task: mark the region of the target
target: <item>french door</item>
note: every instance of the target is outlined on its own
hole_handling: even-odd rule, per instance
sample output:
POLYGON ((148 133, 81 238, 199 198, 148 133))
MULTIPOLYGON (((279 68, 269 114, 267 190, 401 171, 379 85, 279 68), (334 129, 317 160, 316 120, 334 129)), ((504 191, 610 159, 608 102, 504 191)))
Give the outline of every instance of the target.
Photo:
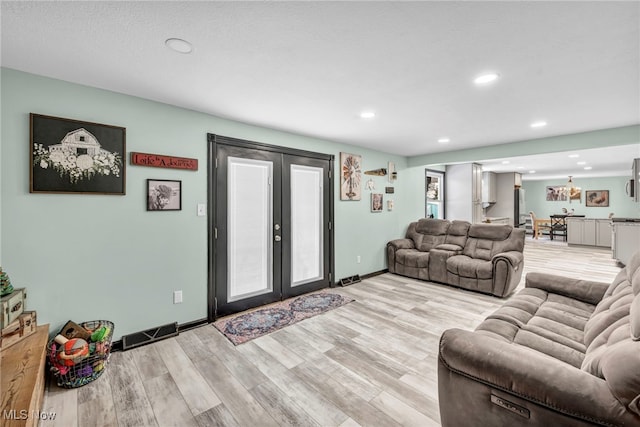
POLYGON ((333 164, 333 156, 290 149, 209 134, 209 199, 214 205, 210 210, 209 275, 209 317, 211 321, 219 316, 241 311, 329 286, 332 280, 333 264, 333 240, 332 235, 333 207, 331 171, 333 164))

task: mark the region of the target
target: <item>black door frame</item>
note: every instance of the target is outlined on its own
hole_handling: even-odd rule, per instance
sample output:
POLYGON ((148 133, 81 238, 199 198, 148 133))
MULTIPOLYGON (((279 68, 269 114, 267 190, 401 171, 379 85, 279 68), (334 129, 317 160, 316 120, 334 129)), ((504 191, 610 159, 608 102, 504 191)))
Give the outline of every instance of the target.
POLYGON ((329 230, 329 286, 334 287, 335 267, 335 242, 334 231, 335 227, 334 216, 334 188, 333 175, 335 156, 330 154, 326 154, 268 144, 208 133, 207 138, 208 145, 207 164, 208 179, 207 200, 208 217, 207 215, 208 229, 208 322, 216 320, 217 311, 216 290, 216 248, 215 241, 217 233, 218 224, 216 224, 215 203, 217 199, 217 190, 218 184, 216 170, 216 154, 218 145, 223 145, 267 151, 282 154, 324 160, 329 162, 329 208, 330 216, 328 220, 330 225, 329 230))

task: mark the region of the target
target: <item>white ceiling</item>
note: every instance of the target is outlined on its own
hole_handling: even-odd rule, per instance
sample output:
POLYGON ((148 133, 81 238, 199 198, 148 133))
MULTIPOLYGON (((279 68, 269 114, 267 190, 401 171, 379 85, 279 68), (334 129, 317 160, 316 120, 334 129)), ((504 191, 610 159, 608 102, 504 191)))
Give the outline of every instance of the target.
MULTIPOLYGON (((430 2, 329 2, 313 1, 291 2, 162 2, 150 1, 128 2, 58 2, 2 1, 2 66, 149 99, 244 122, 407 156, 427 154, 640 123, 640 2, 515 2, 454 1, 430 2), (192 42, 195 51, 187 55, 168 50, 163 41, 174 36, 192 42), (493 85, 477 88, 471 81, 485 71, 497 71, 502 77, 493 85), (372 120, 360 119, 359 112, 371 108, 378 115, 372 120), (549 126, 532 130, 529 124, 536 120, 547 120, 549 126), (444 135, 452 140, 444 146, 436 141, 444 135)), ((605 159, 616 168, 627 170, 628 152, 606 150, 592 159, 594 164, 605 159)))

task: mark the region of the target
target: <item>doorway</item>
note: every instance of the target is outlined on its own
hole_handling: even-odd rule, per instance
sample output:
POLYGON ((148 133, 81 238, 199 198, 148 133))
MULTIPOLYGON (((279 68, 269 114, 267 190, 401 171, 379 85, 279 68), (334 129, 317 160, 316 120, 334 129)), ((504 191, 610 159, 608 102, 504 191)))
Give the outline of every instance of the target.
POLYGON ((217 135, 209 134, 209 291, 209 320, 330 286, 334 270, 333 227, 333 156, 269 145, 217 135))
POLYGON ((445 215, 444 206, 445 208, 444 197, 445 192, 444 185, 444 180, 445 172, 427 169, 425 171, 425 217, 428 218, 444 219, 445 215))

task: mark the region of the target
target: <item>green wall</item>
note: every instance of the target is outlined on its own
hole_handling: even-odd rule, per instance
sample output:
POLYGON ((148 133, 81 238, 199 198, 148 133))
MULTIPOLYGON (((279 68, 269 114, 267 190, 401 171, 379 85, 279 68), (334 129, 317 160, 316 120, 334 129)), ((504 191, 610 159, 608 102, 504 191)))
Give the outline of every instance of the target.
POLYGON ((562 213, 562 208, 575 209, 575 214, 584 215, 591 218, 606 218, 611 211, 618 217, 640 217, 640 204, 635 202, 625 194, 625 184, 630 177, 630 170, 629 177, 615 177, 585 178, 575 179, 573 184, 582 189, 581 201, 574 200, 570 203, 566 201, 546 201, 546 186, 561 186, 567 183, 562 180, 546 180, 524 181, 522 186, 525 190, 526 209, 535 213, 537 217, 549 217, 549 215, 562 213), (586 190, 609 190, 610 207, 586 207, 585 194, 586 190))
MULTIPOLYGON (((336 279, 356 274, 364 274, 385 269, 385 245, 388 240, 402 236, 408 222, 423 214, 410 211, 409 202, 413 202, 402 184, 407 166, 406 158, 360 148, 253 126, 138 98, 7 69, 1 69, 1 217, 1 264, 16 287, 28 287, 27 309, 37 310, 39 323, 50 323, 53 332, 68 320, 81 321, 96 319, 113 320, 116 325, 115 337, 175 321, 182 323, 207 317, 207 218, 196 216, 196 204, 207 202, 207 132, 335 155, 337 166, 341 150, 363 155, 363 170, 385 167, 389 161, 395 161, 399 176, 394 196, 395 210, 371 214, 369 204, 369 191, 363 190, 362 200, 357 202, 340 201, 338 178, 335 190, 336 279), (200 169, 196 172, 126 165, 126 196, 39 194, 29 194, 29 112, 126 127, 126 150, 198 158, 200 169), (145 182, 147 178, 182 180, 183 211, 174 212, 147 212, 145 205, 145 182), (184 303, 173 305, 172 293, 180 288, 183 292, 184 303), (362 261, 356 264, 358 254, 362 261)), ((375 177, 377 191, 384 192, 386 177, 375 177)))

